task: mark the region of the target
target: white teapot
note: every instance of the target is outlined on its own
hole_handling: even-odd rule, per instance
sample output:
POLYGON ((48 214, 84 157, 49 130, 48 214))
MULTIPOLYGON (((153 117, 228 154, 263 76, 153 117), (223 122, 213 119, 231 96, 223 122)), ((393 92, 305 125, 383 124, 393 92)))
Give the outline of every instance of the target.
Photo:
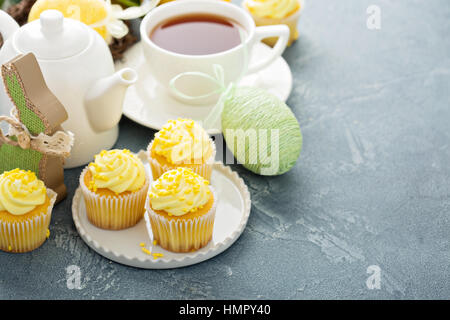
MULTIPOLYGON (((66 168, 78 167, 92 160, 94 155, 103 149, 110 149, 116 141, 118 136, 118 123, 122 114, 123 100, 127 87, 137 81, 137 74, 133 69, 125 68, 115 73, 113 59, 107 44, 96 31, 81 22, 63 17, 61 12, 54 10, 47 10, 42 13, 39 20, 28 23, 20 28, 9 15, 0 10, 0 32, 5 42, 0 50, 0 64, 5 63, 20 54, 34 53, 39 63, 48 86, 65 107, 69 116, 68 120, 63 123, 63 129, 75 133, 75 143, 72 149, 72 156, 66 160, 66 168)), ((12 105, 3 87, 3 81, 0 83, 0 113, 9 115, 12 105)))

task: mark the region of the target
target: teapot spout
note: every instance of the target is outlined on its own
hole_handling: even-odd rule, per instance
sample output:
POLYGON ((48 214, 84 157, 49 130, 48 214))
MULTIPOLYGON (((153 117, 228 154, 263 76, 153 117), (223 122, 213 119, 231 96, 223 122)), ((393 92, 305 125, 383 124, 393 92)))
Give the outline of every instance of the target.
POLYGON ((87 92, 85 98, 85 106, 87 115, 92 128, 97 132, 107 131, 117 125, 121 118, 123 102, 126 90, 128 87, 136 82, 138 77, 136 72, 132 69, 128 68, 124 68, 111 76, 96 81, 92 87, 87 92))

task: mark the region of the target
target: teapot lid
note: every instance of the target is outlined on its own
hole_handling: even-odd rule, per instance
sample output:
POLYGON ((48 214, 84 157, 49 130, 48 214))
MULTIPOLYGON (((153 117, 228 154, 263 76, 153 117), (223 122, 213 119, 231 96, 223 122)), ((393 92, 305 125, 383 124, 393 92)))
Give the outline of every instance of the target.
POLYGON ((14 38, 14 44, 19 51, 24 53, 33 52, 39 60, 54 60, 67 58, 75 55, 83 51, 88 46, 91 37, 89 27, 78 21, 70 19, 65 19, 62 13, 56 10, 46 10, 40 15, 40 19, 28 23, 18 30, 14 38))

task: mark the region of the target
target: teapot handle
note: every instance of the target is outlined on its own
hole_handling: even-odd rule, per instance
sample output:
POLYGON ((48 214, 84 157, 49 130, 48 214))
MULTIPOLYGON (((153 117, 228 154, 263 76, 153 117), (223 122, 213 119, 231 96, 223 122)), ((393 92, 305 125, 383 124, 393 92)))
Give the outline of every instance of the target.
POLYGON ((0 34, 2 35, 3 41, 6 41, 18 28, 19 30, 19 26, 15 20, 3 10, 0 10, 0 34))

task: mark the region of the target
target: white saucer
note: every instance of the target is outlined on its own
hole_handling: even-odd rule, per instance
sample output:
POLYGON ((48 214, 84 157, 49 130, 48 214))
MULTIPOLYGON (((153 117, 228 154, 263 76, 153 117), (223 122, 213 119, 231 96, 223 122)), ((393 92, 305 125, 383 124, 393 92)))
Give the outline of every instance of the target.
MULTIPOLYGON (((179 101, 170 96, 155 80, 146 66, 140 42, 126 51, 123 61, 116 62, 116 70, 126 67, 130 67, 136 70, 139 75, 139 79, 137 83, 129 88, 124 99, 123 113, 132 120, 144 126, 154 129, 159 130, 168 120, 180 117, 200 120, 204 119, 213 106, 190 106, 179 101)), ((280 57, 269 66, 260 72, 244 77, 240 83, 242 85, 263 88, 275 95, 285 102, 288 98, 292 89, 292 76, 290 68, 284 59, 280 57)), ((263 43, 259 43, 254 47, 252 55, 252 62, 263 58, 270 53, 271 48, 263 43)), ((214 134, 222 132, 220 128, 209 130, 209 133, 214 134)))
MULTIPOLYGON (((78 232, 87 245, 101 255, 116 262, 130 266, 148 269, 162 269, 182 267, 198 263, 216 256, 231 246, 239 237, 245 228, 250 213, 251 205, 250 195, 247 186, 237 173, 220 163, 216 163, 214 167, 211 182, 219 196, 219 200, 217 208, 212 240, 206 247, 191 253, 175 253, 165 250, 158 246, 149 248, 153 241, 151 227, 146 218, 141 220, 135 227, 118 231, 110 231, 97 228, 88 221, 81 189, 77 188, 72 204, 72 216, 78 232), (140 245, 143 241, 152 253, 162 253, 164 257, 156 259, 142 251, 140 245)), ((147 171, 151 178, 151 171, 144 151, 141 151, 138 155, 144 163, 147 171)))

